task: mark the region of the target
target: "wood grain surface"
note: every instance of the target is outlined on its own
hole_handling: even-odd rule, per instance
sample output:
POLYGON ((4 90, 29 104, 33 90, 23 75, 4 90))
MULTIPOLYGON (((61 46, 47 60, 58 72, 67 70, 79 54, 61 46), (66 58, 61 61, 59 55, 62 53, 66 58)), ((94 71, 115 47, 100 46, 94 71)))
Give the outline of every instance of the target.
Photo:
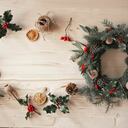
MULTIPOLYGON (((69 41, 69 43, 61 41, 60 38, 64 33, 64 29, 68 22, 70 17, 74 18, 70 30, 70 34, 73 39, 79 41, 86 42, 83 38, 84 33, 79 27, 80 24, 85 25, 98 25, 102 29, 101 21, 104 19, 112 20, 115 24, 122 23, 128 23, 128 0, 0 0, 0 15, 6 10, 11 9, 14 16, 13 21, 22 26, 23 30, 17 33, 9 31, 6 37, 0 39, 0 69, 1 73, 0 88, 3 89, 3 86, 8 83, 13 85, 18 91, 20 96, 23 97, 28 93, 33 95, 34 93, 43 89, 43 87, 48 87, 48 90, 53 92, 57 94, 65 94, 65 89, 60 87, 70 82, 75 82, 79 87, 86 85, 86 81, 82 77, 78 69, 77 64, 72 62, 70 58, 73 54, 71 50, 75 48, 69 41), (41 33, 39 40, 35 42, 29 41, 26 37, 26 32, 31 29, 35 27, 35 23, 39 16, 48 13, 46 12, 50 11, 55 20, 56 26, 53 30, 45 34, 45 41, 41 33)), ((35 115, 32 119, 26 121, 24 117, 26 112, 26 108, 17 104, 15 100, 6 95, 5 97, 0 99, 0 127, 27 127, 56 128, 128 128, 127 124, 128 120, 128 102, 125 102, 119 107, 112 108, 106 115, 105 111, 107 106, 95 106, 88 102, 85 97, 80 96, 76 96, 72 97, 70 105, 70 114, 65 115, 59 112, 55 114, 49 115, 42 111, 42 107, 38 108, 42 112, 42 116, 35 115)), ((121 57, 119 55, 119 60, 121 57)), ((118 67, 121 68, 122 66, 118 67)))

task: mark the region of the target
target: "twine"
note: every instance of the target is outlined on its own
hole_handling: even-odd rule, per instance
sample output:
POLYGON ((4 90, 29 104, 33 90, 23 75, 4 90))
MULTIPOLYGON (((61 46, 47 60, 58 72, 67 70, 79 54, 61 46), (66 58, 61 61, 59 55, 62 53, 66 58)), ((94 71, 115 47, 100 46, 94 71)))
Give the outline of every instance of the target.
POLYGON ((68 31, 72 23, 72 17, 71 17, 68 23, 68 24, 65 29, 65 35, 67 36, 68 35, 68 31))
POLYGON ((45 16, 44 14, 43 17, 40 13, 40 16, 36 22, 35 21, 35 26, 39 31, 40 32, 42 33, 42 36, 45 41, 45 33, 50 31, 52 25, 55 24, 53 17, 52 19, 50 15, 52 13, 48 11, 45 16))
POLYGON ((52 13, 48 11, 45 16, 44 14, 43 17, 41 14, 40 16, 36 22, 35 23, 36 28, 37 27, 40 32, 48 32, 49 31, 52 24, 55 24, 53 19, 51 18, 50 13, 52 13))
POLYGON ((40 16, 37 21, 36 23, 36 27, 40 30, 38 31, 44 32, 45 31, 49 31, 51 23, 51 19, 47 16, 43 15, 45 16, 40 16))

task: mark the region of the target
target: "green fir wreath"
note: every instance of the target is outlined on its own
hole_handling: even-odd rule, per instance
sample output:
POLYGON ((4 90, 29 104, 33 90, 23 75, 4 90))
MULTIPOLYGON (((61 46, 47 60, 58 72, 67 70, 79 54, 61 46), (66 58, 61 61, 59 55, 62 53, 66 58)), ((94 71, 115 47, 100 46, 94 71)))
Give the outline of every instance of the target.
MULTIPOLYGON (((128 67, 126 70, 123 74, 123 76, 117 79, 112 79, 105 75, 102 75, 101 70, 101 57, 102 55, 106 50, 114 48, 115 49, 120 49, 128 54, 128 28, 125 24, 121 24, 114 26, 113 23, 107 20, 105 20, 102 22, 105 27, 104 31, 99 31, 98 27, 96 26, 92 27, 84 26, 80 25, 80 26, 87 34, 88 35, 84 36, 88 43, 89 44, 84 44, 80 42, 75 42, 74 44, 77 48, 78 49, 72 51, 76 53, 75 54, 72 58, 73 62, 77 60, 81 73, 83 76, 87 81, 89 86, 83 86, 85 87, 79 89, 79 93, 83 95, 86 95, 92 103, 97 104, 106 103, 107 105, 107 111, 109 107, 109 106, 115 104, 119 103, 122 99, 128 99, 128 72, 128 67)), ((128 59, 127 57, 125 61, 128 66, 128 59)))

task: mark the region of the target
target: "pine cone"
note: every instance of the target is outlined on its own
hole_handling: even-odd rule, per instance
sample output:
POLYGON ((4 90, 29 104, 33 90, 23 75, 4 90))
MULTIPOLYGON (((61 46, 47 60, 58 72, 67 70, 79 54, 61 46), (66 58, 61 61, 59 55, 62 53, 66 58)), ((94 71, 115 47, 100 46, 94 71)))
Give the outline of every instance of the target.
POLYGON ((69 83, 66 88, 66 92, 71 95, 72 95, 76 94, 78 90, 77 85, 73 83, 69 83))

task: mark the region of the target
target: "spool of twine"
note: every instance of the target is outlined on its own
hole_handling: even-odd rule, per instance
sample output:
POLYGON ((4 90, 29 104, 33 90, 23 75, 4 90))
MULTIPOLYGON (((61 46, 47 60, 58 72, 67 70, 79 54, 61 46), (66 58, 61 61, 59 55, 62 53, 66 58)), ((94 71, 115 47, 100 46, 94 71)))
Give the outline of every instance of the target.
POLYGON ((39 31, 43 32, 51 30, 50 29, 50 25, 51 27, 52 22, 51 18, 46 15, 42 16, 40 16, 37 21, 36 23, 36 27, 40 30, 39 31))

